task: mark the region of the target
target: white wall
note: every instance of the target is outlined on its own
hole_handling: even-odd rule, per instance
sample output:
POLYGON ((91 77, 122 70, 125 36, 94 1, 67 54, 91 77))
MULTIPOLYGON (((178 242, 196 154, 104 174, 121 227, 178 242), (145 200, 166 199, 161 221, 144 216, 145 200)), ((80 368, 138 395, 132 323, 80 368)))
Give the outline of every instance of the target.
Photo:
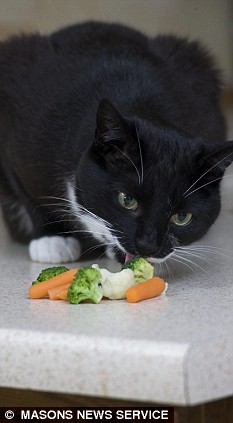
POLYGON ((233 17, 231 5, 231 0, 0 0, 0 37, 3 38, 12 32, 37 30, 43 32, 50 32, 61 26, 90 19, 95 19, 107 21, 116 21, 130 25, 140 29, 151 35, 159 33, 172 33, 202 40, 215 55, 224 73, 227 82, 233 82, 233 58, 232 40, 230 35, 233 17))

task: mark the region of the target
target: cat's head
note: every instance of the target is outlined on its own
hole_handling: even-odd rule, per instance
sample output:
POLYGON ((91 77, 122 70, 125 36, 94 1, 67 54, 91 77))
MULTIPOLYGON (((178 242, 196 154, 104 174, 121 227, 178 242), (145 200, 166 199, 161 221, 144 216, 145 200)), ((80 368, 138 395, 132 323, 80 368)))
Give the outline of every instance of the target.
POLYGON ((103 100, 98 107, 96 135, 95 141, 82 160, 77 183, 79 189, 77 193, 81 219, 86 228, 110 249, 130 255, 136 255, 159 259, 163 259, 169 256, 177 246, 187 245, 201 238, 208 230, 218 216, 220 209, 220 182, 226 168, 233 161, 233 142, 226 142, 218 144, 208 144, 199 139, 195 139, 167 125, 154 125, 138 118, 129 119, 122 116, 109 101, 103 100))

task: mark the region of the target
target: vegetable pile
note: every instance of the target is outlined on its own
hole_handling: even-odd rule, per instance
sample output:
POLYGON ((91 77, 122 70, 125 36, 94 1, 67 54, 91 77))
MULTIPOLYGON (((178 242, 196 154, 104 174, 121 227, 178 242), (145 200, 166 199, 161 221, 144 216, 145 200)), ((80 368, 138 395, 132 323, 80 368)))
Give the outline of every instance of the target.
POLYGON ((87 300, 95 303, 99 303, 103 297, 111 299, 126 299, 132 303, 155 297, 166 291, 167 285, 162 278, 153 276, 154 268, 148 261, 143 258, 133 258, 124 264, 120 272, 113 273, 95 264, 90 267, 86 267, 70 269, 63 266, 53 267, 42 270, 36 281, 34 281, 29 289, 29 296, 33 299, 37 299, 47 297, 52 300, 67 300, 72 304, 77 304, 87 300))

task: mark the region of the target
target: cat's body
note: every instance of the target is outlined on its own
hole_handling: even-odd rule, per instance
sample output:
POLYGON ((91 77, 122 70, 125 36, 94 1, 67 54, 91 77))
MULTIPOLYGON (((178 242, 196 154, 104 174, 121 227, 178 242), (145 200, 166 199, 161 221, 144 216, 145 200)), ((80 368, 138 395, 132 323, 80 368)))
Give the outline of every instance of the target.
MULTIPOLYGON (((197 44, 171 37, 160 37, 149 39, 138 32, 121 26, 92 23, 88 23, 62 30, 47 37, 36 36, 16 38, 0 45, 0 194, 4 215, 14 239, 26 242, 43 237, 76 231, 73 235, 79 238, 79 231, 90 232, 102 243, 124 252, 162 258, 170 254, 174 246, 187 244, 201 237, 215 220, 220 210, 219 182, 231 158, 232 144, 222 144, 217 147, 211 144, 225 141, 225 125, 219 106, 220 85, 218 75, 209 57, 197 44), (193 217, 188 229, 171 223, 171 215, 191 212, 193 217), (183 195, 198 178, 206 187, 191 195, 183 195), (125 203, 119 203, 119 193, 126 193, 125 203), (130 199, 136 199, 136 207, 128 207, 130 199), (220 168, 214 164, 221 160, 220 168), (200 177, 213 166, 213 170, 200 177), (211 178, 219 180, 210 184, 211 178), (199 212, 205 215, 198 219, 199 212)), ((38 257, 38 242, 31 247, 31 258, 46 261, 46 257, 38 257)), ((77 258, 78 253, 73 256, 53 260, 58 261, 77 258)), ((47 251, 48 262, 52 259, 47 251)))

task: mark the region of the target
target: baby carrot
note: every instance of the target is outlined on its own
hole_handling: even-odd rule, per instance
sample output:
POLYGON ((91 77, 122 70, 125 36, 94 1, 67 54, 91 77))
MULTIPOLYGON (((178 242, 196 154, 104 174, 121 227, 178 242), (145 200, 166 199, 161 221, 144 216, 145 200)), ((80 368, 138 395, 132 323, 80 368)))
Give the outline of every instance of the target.
POLYGON ((68 289, 68 288, 70 285, 70 283, 66 284, 65 284, 61 286, 58 286, 54 288, 49 288, 48 291, 48 295, 50 300, 59 300, 61 299, 58 295, 59 292, 65 289, 69 290, 68 289))
POLYGON ((152 278, 146 281, 133 286, 129 288, 126 292, 126 297, 128 301, 133 303, 152 298, 157 296, 161 294, 166 288, 166 284, 163 279, 162 279, 158 277, 152 277, 152 278))
POLYGON ((68 287, 61 290, 57 293, 58 298, 66 301, 68 300, 68 288, 68 287))
POLYGON ((53 288, 67 284, 73 282, 75 274, 76 274, 79 269, 76 268, 62 273, 52 278, 42 282, 32 285, 29 289, 29 296, 34 299, 38 299, 48 295, 48 289, 53 288))

